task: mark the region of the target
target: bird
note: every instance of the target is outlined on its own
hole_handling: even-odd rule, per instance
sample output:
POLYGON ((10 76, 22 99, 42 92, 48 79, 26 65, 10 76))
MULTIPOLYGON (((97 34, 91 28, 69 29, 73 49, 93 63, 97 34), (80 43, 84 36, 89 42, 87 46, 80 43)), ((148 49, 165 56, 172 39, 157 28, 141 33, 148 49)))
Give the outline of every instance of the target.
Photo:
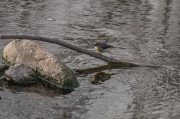
POLYGON ((112 56, 110 52, 110 50, 114 48, 115 47, 106 43, 100 43, 98 42, 96 43, 95 43, 94 47, 95 45, 95 50, 101 54, 102 53, 109 52, 111 56, 112 59, 112 56))

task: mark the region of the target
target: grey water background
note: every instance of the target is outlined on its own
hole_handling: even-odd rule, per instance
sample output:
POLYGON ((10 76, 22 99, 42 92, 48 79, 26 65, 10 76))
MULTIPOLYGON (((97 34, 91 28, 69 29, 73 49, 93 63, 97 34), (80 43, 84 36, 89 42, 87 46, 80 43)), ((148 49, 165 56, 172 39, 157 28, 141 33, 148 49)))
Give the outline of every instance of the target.
MULTIPOLYGON (((0 91, 1 100, 0 101, 0 118, 5 119, 43 118, 62 119, 151 119, 178 119, 180 115, 180 94, 179 90, 180 84, 180 35, 180 0, 17 0, 0 0, 0 34, 29 34, 60 38, 66 41, 93 51, 94 49, 93 44, 97 42, 106 42, 112 45, 126 48, 122 49, 115 48, 112 52, 113 57, 118 59, 145 64, 162 65, 167 67, 165 68, 156 69, 150 68, 112 69, 111 72, 116 73, 111 79, 100 85, 95 85, 91 84, 92 74, 85 76, 78 77, 81 86, 68 95, 62 95, 54 97, 43 96, 35 93, 19 92, 21 93, 13 93, 9 90, 0 91)), ((107 63, 94 58, 68 49, 57 45, 38 41, 35 41, 43 47, 54 54, 72 69, 84 69, 99 66, 107 63)), ((2 54, 3 49, 11 40, 0 40, 0 50, 2 54)))

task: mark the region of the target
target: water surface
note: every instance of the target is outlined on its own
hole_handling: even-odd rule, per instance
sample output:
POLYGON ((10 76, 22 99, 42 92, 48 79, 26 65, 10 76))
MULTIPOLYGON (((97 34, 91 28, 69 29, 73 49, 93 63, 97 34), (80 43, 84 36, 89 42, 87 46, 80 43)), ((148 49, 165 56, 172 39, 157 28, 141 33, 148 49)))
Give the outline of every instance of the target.
MULTIPOLYGON (((110 72, 116 74, 109 80, 100 85, 95 85, 91 84, 92 74, 85 75, 82 77, 78 77, 81 86, 73 92, 67 95, 63 95, 52 98, 33 93, 28 93, 22 92, 15 94, 7 90, 0 91, 1 102, 0 117, 5 118, 46 118, 87 119, 141 119, 177 119, 180 115, 180 95, 179 91, 180 81, 179 82, 180 74, 180 23, 180 0, 134 0, 130 1, 126 0, 55 0, 42 0, 38 1, 34 0, 23 0, 19 1, 13 0, 0 0, 0 34, 30 34, 61 38, 67 42, 72 43, 90 50, 94 50, 93 45, 97 42, 106 42, 112 45, 126 48, 122 49, 115 48, 112 52, 113 57, 118 59, 146 64, 161 65, 168 67, 166 68, 157 69, 149 68, 114 69, 110 72)), ((84 69, 99 66, 107 63, 94 58, 68 49, 54 44, 35 41, 43 47, 57 56, 72 69, 84 69)), ((0 43, 1 53, 4 47, 12 40, 2 40, 0 43)), ((109 56, 108 52, 106 55, 109 56)))

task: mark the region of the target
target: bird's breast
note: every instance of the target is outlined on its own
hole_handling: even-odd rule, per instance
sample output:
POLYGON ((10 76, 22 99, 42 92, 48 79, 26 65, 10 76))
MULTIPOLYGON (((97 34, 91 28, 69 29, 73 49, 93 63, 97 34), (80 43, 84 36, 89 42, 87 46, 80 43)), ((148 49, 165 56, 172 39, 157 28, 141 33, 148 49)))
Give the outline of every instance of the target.
POLYGON ((98 52, 102 52, 101 51, 100 47, 95 46, 95 50, 97 50, 98 52))

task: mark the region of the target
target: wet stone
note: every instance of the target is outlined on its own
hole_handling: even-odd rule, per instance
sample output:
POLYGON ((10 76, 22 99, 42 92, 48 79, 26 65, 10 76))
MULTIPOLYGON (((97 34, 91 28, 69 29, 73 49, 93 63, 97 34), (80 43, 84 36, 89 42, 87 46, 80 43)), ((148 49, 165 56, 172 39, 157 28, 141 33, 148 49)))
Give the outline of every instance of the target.
POLYGON ((13 66, 12 66, 7 70, 5 71, 5 75, 8 77, 7 80, 11 81, 17 84, 31 84, 36 82, 36 74, 30 69, 24 65, 22 64, 18 64, 13 66))

